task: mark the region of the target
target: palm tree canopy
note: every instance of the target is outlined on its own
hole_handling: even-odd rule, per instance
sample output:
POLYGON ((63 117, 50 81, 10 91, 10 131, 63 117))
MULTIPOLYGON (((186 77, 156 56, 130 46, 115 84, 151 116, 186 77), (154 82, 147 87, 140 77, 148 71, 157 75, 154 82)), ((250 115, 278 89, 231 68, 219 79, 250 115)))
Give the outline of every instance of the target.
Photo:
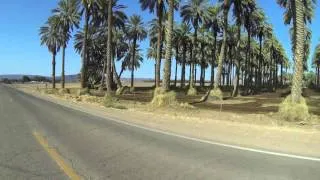
MULTIPOLYGON (((112 12, 113 18, 112 16, 114 28, 115 27, 120 29, 123 28, 124 28, 126 20, 127 20, 127 16, 124 11, 124 9, 127 7, 118 3, 118 0, 113 0, 112 5, 112 12)), ((92 15, 96 18, 94 18, 95 24, 107 26, 108 12, 108 1, 104 0, 96 0, 94 14, 92 15)))
POLYGON ((318 44, 315 49, 313 57, 313 62, 312 60, 313 64, 318 65, 320 65, 320 44, 318 44))
POLYGON ((70 38, 70 34, 74 27, 79 28, 80 19, 79 6, 79 2, 76 0, 62 0, 58 2, 58 7, 52 10, 53 14, 54 17, 58 19, 58 23, 57 24, 62 34, 63 38, 62 46, 66 46, 66 45, 70 38))
MULTIPOLYGON (((282 7, 285 9, 284 16, 284 23, 288 25, 292 23, 295 14, 294 9, 294 1, 292 0, 277 0, 277 3, 282 7)), ((314 15, 314 11, 316 2, 316 0, 305 0, 303 1, 304 9, 304 19, 305 23, 309 22, 310 24, 312 21, 312 19, 314 15)))
POLYGON ((187 4, 183 5, 181 8, 181 15, 182 17, 184 22, 191 22, 194 27, 198 27, 199 23, 202 23, 206 17, 207 18, 209 16, 208 11, 207 12, 209 6, 208 1, 209 0, 189 0, 187 4))
POLYGON ((137 40, 141 40, 145 39, 147 35, 147 31, 146 30, 143 22, 141 16, 137 15, 132 15, 129 19, 126 25, 126 30, 129 38, 132 39, 136 38, 137 40))
POLYGON ((51 53, 56 54, 59 50, 61 42, 61 39, 59 31, 56 27, 57 22, 57 18, 53 17, 52 17, 48 19, 48 20, 45 24, 45 25, 41 27, 39 33, 40 37, 41 45, 46 45, 51 53))

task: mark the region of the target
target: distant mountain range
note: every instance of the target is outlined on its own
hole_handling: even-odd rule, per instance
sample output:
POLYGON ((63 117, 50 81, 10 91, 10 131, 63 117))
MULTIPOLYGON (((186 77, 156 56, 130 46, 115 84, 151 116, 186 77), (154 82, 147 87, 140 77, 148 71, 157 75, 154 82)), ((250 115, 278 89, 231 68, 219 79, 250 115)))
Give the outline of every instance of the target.
MULTIPOLYGON (((51 80, 51 77, 47 76, 35 75, 31 75, 15 74, 9 74, 7 75, 0 75, 0 81, 1 79, 18 80, 22 80, 23 75, 24 76, 28 76, 30 79, 34 79, 33 78, 38 76, 39 78, 39 76, 44 77, 47 79, 51 80)), ((65 81, 68 82, 75 82, 79 81, 78 79, 78 75, 76 74, 74 75, 66 75, 65 77, 65 81)), ((57 75, 56 80, 60 80, 61 78, 62 77, 58 76, 57 75)))

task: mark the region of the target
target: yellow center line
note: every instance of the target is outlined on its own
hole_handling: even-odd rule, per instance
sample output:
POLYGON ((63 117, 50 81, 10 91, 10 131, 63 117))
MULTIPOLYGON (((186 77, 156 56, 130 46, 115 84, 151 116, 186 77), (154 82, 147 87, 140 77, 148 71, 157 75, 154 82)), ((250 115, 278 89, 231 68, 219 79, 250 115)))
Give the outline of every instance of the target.
POLYGON ((46 139, 38 133, 37 132, 33 132, 34 137, 36 138, 39 143, 56 163, 57 163, 61 170, 72 180, 79 180, 81 179, 79 175, 75 172, 73 168, 68 165, 54 148, 49 147, 49 145, 46 139))

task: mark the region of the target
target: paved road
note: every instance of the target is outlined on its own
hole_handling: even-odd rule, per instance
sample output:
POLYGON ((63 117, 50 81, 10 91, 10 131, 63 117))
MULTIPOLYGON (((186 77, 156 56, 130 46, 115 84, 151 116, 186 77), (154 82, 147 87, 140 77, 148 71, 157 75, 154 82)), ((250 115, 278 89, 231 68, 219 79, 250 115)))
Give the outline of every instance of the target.
POLYGON ((192 180, 199 179, 234 179, 238 180, 247 179, 260 180, 258 179, 283 180, 289 179, 314 180, 320 180, 320 162, 290 158, 245 151, 198 142, 137 128, 97 117, 42 100, 7 87, 0 85, 0 140, 1 144, 0 153, 0 179, 68 179, 65 174, 31 134, 35 131, 47 138, 48 142, 79 175, 84 179, 126 179, 130 180, 139 179, 149 180, 154 179, 188 179, 192 180))

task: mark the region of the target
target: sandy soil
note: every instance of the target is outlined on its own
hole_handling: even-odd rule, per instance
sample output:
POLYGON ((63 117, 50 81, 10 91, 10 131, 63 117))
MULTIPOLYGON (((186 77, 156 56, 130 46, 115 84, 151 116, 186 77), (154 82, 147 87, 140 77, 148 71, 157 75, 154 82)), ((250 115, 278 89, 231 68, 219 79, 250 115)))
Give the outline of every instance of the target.
MULTIPOLYGON (((247 147, 256 148, 302 155, 307 155, 316 157, 320 157, 320 127, 318 121, 302 126, 296 123, 288 123, 277 120, 273 113, 267 114, 243 114, 217 111, 195 108, 186 108, 156 109, 152 108, 145 102, 139 102, 120 100, 125 102, 128 109, 124 110, 109 108, 105 108, 102 104, 102 99, 93 99, 87 96, 79 97, 62 96, 42 94, 34 87, 23 85, 14 85, 19 89, 37 96, 63 105, 108 118, 121 120, 153 128, 177 133, 188 136, 204 139, 247 147)), ((244 98, 251 102, 253 98, 244 98)), ((235 100, 239 104, 242 100, 235 100)))

